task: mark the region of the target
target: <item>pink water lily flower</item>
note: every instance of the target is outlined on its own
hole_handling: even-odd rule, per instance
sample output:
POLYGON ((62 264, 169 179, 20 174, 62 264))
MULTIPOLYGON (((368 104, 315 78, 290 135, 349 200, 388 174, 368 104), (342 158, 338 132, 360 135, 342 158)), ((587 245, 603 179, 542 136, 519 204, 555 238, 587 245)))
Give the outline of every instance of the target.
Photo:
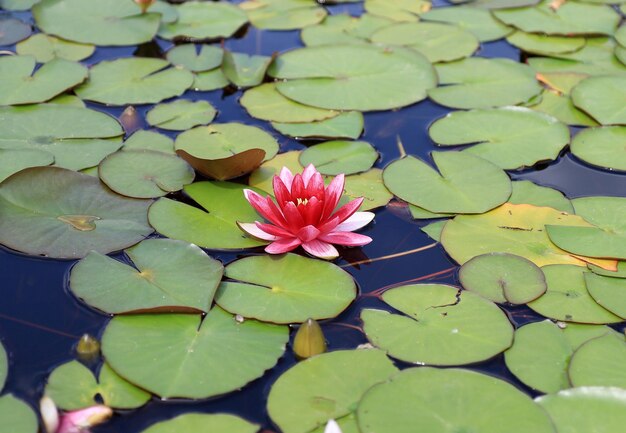
POLYGON ((291 251, 300 246, 311 255, 325 259, 332 259, 338 257, 338 250, 332 245, 353 246, 363 246, 373 241, 370 237, 352 232, 370 223, 374 217, 373 212, 357 212, 364 198, 352 200, 335 211, 342 195, 345 181, 343 174, 338 174, 326 188, 322 176, 311 163, 303 172, 294 176, 288 168, 283 167, 279 175, 273 177, 273 186, 276 203, 268 196, 264 197, 251 190, 244 190, 245 197, 260 215, 270 222, 238 223, 241 229, 254 237, 271 242, 264 250, 271 254, 279 254, 291 251))
POLYGON ((40 410, 46 433, 89 433, 91 428, 108 420, 113 414, 112 409, 104 405, 96 405, 82 409, 67 412, 59 416, 58 408, 52 399, 45 395, 40 402, 40 410))

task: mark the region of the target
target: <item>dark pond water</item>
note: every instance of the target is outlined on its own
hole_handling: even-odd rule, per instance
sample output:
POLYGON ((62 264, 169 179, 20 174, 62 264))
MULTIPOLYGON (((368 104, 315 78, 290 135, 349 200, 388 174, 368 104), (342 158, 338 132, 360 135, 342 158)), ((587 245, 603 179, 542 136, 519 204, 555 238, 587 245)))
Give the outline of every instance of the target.
MULTIPOLYGON (((74 358, 74 347, 81 334, 100 335, 109 319, 75 300, 69 293, 67 283, 70 268, 75 262, 32 258, 0 248, 0 337, 10 356, 11 371, 6 390, 35 405, 41 396, 46 377, 54 367, 74 358)), ((356 261, 384 256, 426 246, 434 242, 418 229, 423 223, 411 221, 405 209, 396 207, 377 210, 375 223, 362 232, 374 238, 374 242, 360 249, 352 249, 338 263, 354 276, 361 288, 361 295, 353 305, 339 317, 322 324, 330 349, 352 348, 367 341, 360 329, 359 313, 363 307, 386 308, 373 292, 384 287, 418 279, 457 284, 456 267, 439 245, 421 252, 393 259, 352 266, 347 260, 356 261)), ((94 433, 138 433, 154 422, 167 419, 184 412, 229 412, 238 414, 272 431, 271 423, 265 412, 266 397, 273 382, 296 361, 288 351, 275 368, 240 391, 208 401, 163 401, 155 399, 139 410, 115 416, 109 423, 94 429, 94 433)), ((427 134, 428 124, 450 111, 427 100, 416 105, 392 112, 370 113, 365 115, 365 133, 362 139, 371 142, 382 154, 377 166, 382 167, 398 157, 397 138, 401 138, 407 153, 423 157, 435 149, 427 134)), ((626 176, 586 167, 567 155, 548 165, 514 174, 513 179, 526 179, 561 190, 570 198, 591 195, 626 195, 626 176)), ((250 28, 239 38, 226 41, 225 46, 234 51, 267 55, 301 45, 298 32, 265 32, 250 28)), ((182 97, 192 100, 209 100, 219 111, 218 122, 240 121, 272 130, 267 123, 251 118, 238 103, 241 92, 188 92, 182 97)), ((470 367, 505 379, 532 395, 531 391, 508 373, 501 355, 491 361, 470 367)), ((519 60, 519 52, 504 41, 483 44, 478 55, 486 57, 506 57, 519 60)), ((122 48, 99 48, 86 64, 94 64, 101 60, 134 55, 138 47, 122 48)), ((525 306, 506 309, 515 326, 543 319, 525 306)), ((172 46, 168 41, 158 41, 138 50, 143 55, 156 55, 172 46)), ((350 13, 356 16, 362 12, 361 4, 329 6, 330 13, 350 13)), ((302 144, 276 134, 283 150, 303 148, 302 144)), ((238 256, 209 250, 211 255, 227 263, 238 256)), ((124 108, 110 108, 95 104, 88 106, 119 116, 124 108)), ((141 119, 150 106, 136 107, 141 119)), ((32 22, 29 13, 16 13, 19 18, 32 22)))

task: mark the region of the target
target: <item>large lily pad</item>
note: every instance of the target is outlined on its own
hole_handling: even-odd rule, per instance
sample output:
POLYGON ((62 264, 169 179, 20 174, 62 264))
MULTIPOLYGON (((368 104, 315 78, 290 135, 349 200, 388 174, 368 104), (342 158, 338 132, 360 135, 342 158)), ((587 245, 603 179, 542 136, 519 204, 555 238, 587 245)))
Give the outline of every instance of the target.
POLYGON ((626 126, 609 126, 600 128, 592 128, 581 131, 574 137, 570 147, 572 154, 589 164, 596 166, 615 170, 626 171, 626 153, 624 150, 626 147, 626 126))
POLYGON ((108 325, 102 338, 102 349, 107 361, 120 375, 135 384, 162 397, 205 398, 226 393, 241 388, 249 382, 263 375, 266 370, 274 366, 283 353, 288 339, 288 327, 261 323, 251 319, 241 323, 218 307, 214 307, 206 316, 172 314, 117 316, 108 325), (152 362, 155 358, 161 362, 152 362))
POLYGON ((439 104, 450 107, 466 109, 475 108, 487 108, 518 104, 529 100, 543 90, 535 78, 534 71, 526 65, 507 59, 468 58, 460 61, 442 64, 435 66, 442 86, 429 90, 429 97, 439 104))
POLYGON ((55 160, 53 155, 47 152, 34 149, 0 149, 0 182, 4 180, 13 174, 26 168, 34 167, 47 166, 53 164, 55 160))
POLYGON ((511 194, 511 185, 509 177, 501 169, 490 162, 465 152, 433 152, 432 157, 439 172, 420 159, 410 156, 393 162, 385 168, 383 176, 386 187, 394 194, 405 201, 435 213, 483 213, 505 202, 511 194))
POLYGON ((338 316, 356 298, 356 285, 351 276, 334 264, 293 254, 289 254, 278 257, 265 256, 253 256, 236 261, 228 265, 225 270, 225 276, 230 280, 222 282, 216 297, 217 304, 231 313, 268 322, 281 323, 290 323, 303 322, 310 318, 319 320, 338 316))
POLYGON ((403 371, 387 382, 374 386, 365 394, 358 407, 357 415, 360 431, 371 433, 411 433, 415 432, 442 433, 470 432, 493 433, 500 433, 504 431, 511 433, 553 433, 554 429, 546 413, 526 395, 509 383, 493 377, 472 371, 456 369, 412 368, 403 371))
POLYGON ((155 35, 159 26, 161 14, 155 13, 141 14, 141 8, 134 2, 123 0, 42 0, 31 9, 36 22, 41 31, 73 41, 98 45, 132 45, 144 43, 150 41, 155 35))
POLYGON ((248 21, 246 14, 235 5, 225 2, 188 1, 174 7, 178 15, 178 20, 171 23, 163 24, 159 30, 159 36, 165 39, 186 38, 184 39, 200 40, 230 37, 241 27, 248 21))
POLYGON ((211 122, 217 114, 215 108, 207 101, 192 101, 180 99, 169 103, 159 104, 146 113, 146 121, 151 125, 162 129, 182 131, 192 128, 199 125, 205 125, 211 122))
POLYGON ((21 42, 16 45, 16 52, 21 55, 32 55, 38 62, 43 63, 49 62, 56 58, 60 58, 73 61, 79 61, 89 57, 93 54, 96 47, 90 44, 85 44, 68 41, 42 33, 38 33, 21 42))
POLYGON ((290 30, 297 29, 317 24, 323 20, 327 15, 327 11, 314 1, 290 0, 251 0, 240 3, 240 7, 245 10, 251 23, 258 28, 268 30, 290 30))
POLYGON ((586 273, 584 276, 587 289, 596 302, 608 310, 626 320, 626 279, 622 278, 615 278, 599 275, 592 273, 586 273))
POLYGON ((622 388, 626 388, 626 375, 621 367, 626 361, 626 343, 623 335, 615 334, 611 333, 591 340, 579 347, 574 354, 571 359, 568 373, 573 386, 608 386, 622 388))
POLYGON ((583 81, 572 90, 572 100, 575 105, 586 112, 603 125, 608 125, 617 124, 626 125, 626 104, 623 103, 626 98, 626 77, 620 76, 602 76, 600 77, 591 77, 583 81))
POLYGON ((369 143, 362 141, 341 141, 337 140, 324 142, 308 148, 303 151, 300 156, 300 162, 304 167, 312 163, 319 172, 326 175, 351 174, 366 171, 371 168, 379 156, 375 148, 369 143))
POLYGON ((112 105, 138 104, 157 103, 165 99, 180 95, 193 84, 193 73, 181 68, 168 68, 169 63, 163 59, 145 58, 122 58, 111 61, 103 61, 91 68, 89 81, 75 90, 79 98, 112 105))
POLYGON ((453 112, 432 124, 429 129, 429 135, 439 146, 445 146, 478 143, 464 151, 484 158, 504 169, 516 169, 531 166, 540 161, 554 160, 569 142, 570 135, 568 127, 554 118, 526 108, 516 107, 505 107, 500 109, 482 110, 475 110, 464 112, 453 112))
POLYGON ((348 111, 331 118, 319 121, 308 123, 290 123, 272 122, 272 126, 282 134, 298 139, 303 138, 340 139, 356 139, 360 137, 363 131, 364 125, 364 121, 362 113, 357 111, 348 111))
POLYGON ((396 108, 412 104, 425 98, 427 90, 436 86, 436 77, 431 65, 422 55, 406 48, 390 48, 362 45, 312 47, 293 50, 279 56, 268 70, 270 75, 283 81, 277 82, 276 87, 278 91, 288 98, 303 104, 330 109, 369 111, 396 108))
POLYGON ((433 284, 403 286, 389 290, 383 294, 383 300, 393 308, 405 314, 400 315, 380 310, 364 309, 361 314, 366 335, 373 345, 387 351, 390 356, 411 363, 435 365, 462 365, 486 360, 507 349, 512 344, 513 328, 505 314, 493 303, 471 292, 461 290, 452 286, 433 284))
POLYGON ((239 221, 248 222, 258 219, 258 214, 245 199, 243 192, 244 186, 227 182, 198 182, 184 187, 184 192, 205 210, 176 201, 165 198, 161 198, 151 206, 149 213, 150 224, 160 233, 170 238, 183 240, 205 248, 227 250, 249 248, 263 245, 263 243, 244 234, 235 223, 239 221))
POLYGON ((180 432, 191 433, 202 433, 206 432, 221 433, 256 433, 259 429, 259 425, 248 422, 242 418, 229 414, 215 413, 213 414, 187 413, 168 420, 153 424, 148 428, 142 431, 142 433, 176 433, 180 432))
POLYGON ((5 431, 13 433, 37 433, 39 429, 37 416, 31 408, 27 404, 10 394, 0 397, 0 423, 5 431))
POLYGON ((137 243, 153 231, 147 223, 147 210, 152 201, 124 198, 103 187, 99 180, 90 176, 54 167, 38 167, 24 170, 12 176, 0 185, 0 243, 6 246, 25 253, 56 258, 82 258, 92 250, 103 253, 119 250, 137 243))
POLYGON ((547 236, 545 228, 546 224, 590 227, 590 224, 578 216, 569 214, 547 207, 541 207, 525 204, 516 205, 508 203, 482 215, 459 215, 447 223, 442 233, 442 244, 450 256, 459 263, 463 264, 477 255, 494 252, 504 252, 522 256, 540 266, 551 264, 568 264, 583 266, 587 263, 593 263, 607 269, 615 269, 616 261, 589 258, 574 255, 562 250, 553 244, 547 236))
POLYGON ((271 418, 284 433, 307 433, 326 424, 329 419, 337 420, 351 415, 360 399, 371 386, 384 381, 399 371, 382 351, 374 349, 342 350, 316 356, 298 364, 282 375, 273 385, 268 398, 268 411, 271 418))
POLYGON ((503 38, 512 32, 513 28, 509 27, 493 17, 493 15, 488 10, 471 7, 460 6, 454 7, 439 7, 431 10, 420 16, 421 19, 427 21, 444 22, 456 25, 469 31, 475 35, 480 42, 488 42, 503 38))
POLYGON ((98 403, 100 397, 107 406, 118 409, 133 409, 144 405, 151 398, 150 394, 136 387, 119 376, 107 364, 103 364, 97 380, 90 369, 77 361, 72 361, 59 366, 50 374, 44 393, 51 398, 59 408, 66 410, 76 410, 86 408, 98 403))
POLYGON ((72 292, 88 304, 106 313, 115 314, 132 312, 159 311, 173 312, 188 311, 209 312, 214 295, 223 273, 223 267, 220 262, 211 258, 197 246, 180 241, 167 239, 149 239, 125 251, 126 255, 135 267, 131 266, 95 252, 90 253, 73 268, 70 277, 70 287, 72 292))
POLYGON ((548 287, 546 293, 538 299, 528 304, 531 309, 547 317, 562 321, 595 324, 619 323, 622 319, 599 305, 591 296, 586 288, 584 275, 587 268, 571 265, 550 265, 542 267, 548 287))
POLYGON ((0 56, 0 105, 14 105, 44 102, 81 83, 87 78, 88 73, 86 68, 78 63, 62 59, 52 60, 35 71, 36 61, 33 56, 0 56))

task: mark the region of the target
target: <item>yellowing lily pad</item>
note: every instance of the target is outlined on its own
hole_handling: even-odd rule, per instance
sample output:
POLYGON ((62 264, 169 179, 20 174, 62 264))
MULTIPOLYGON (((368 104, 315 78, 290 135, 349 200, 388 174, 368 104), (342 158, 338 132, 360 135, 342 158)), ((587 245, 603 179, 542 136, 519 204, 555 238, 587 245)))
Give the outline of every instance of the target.
POLYGON ((569 213, 574 213, 574 208, 570 201, 559 191, 555 189, 538 185, 526 180, 512 181, 512 193, 508 202, 514 204, 530 204, 536 206, 545 206, 569 213))

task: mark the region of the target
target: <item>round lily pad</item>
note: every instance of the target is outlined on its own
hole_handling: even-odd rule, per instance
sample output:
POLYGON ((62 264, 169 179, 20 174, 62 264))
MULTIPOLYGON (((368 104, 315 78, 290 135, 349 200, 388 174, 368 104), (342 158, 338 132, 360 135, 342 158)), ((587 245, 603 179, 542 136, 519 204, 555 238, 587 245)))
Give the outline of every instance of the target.
POLYGON ((185 44, 175 46, 167 52, 166 57, 168 61, 174 65, 181 66, 193 72, 198 72, 207 71, 219 67, 222 63, 223 56, 224 52, 222 48, 213 45, 203 44, 198 46, 193 44, 185 44))
POLYGON ((544 206, 553 208, 568 213, 574 213, 574 208, 570 201, 559 191, 555 189, 538 185, 530 181, 524 180, 512 181, 512 193, 508 203, 517 204, 530 204, 536 206, 544 206))
POLYGON ((0 397, 0 421, 2 428, 11 433, 36 433, 40 430, 37 416, 30 406, 10 394, 0 397))
POLYGON ((38 33, 21 42, 16 45, 16 50, 19 55, 32 55, 39 63, 45 63, 51 61, 56 58, 60 58, 73 61, 79 61, 89 57, 95 52, 95 46, 90 44, 84 44, 68 41, 42 33, 38 33))
POLYGON ((355 111, 348 111, 331 118, 309 123, 294 123, 272 122, 272 126, 283 135, 289 136, 297 139, 304 138, 333 139, 356 139, 360 137, 363 131, 364 125, 364 121, 362 113, 355 111))
POLYGON ((375 346, 387 351, 389 355, 405 362, 434 365, 462 365, 481 361, 491 358, 511 346, 513 337, 513 328, 505 314, 493 303, 471 292, 461 290, 455 287, 436 284, 402 286, 386 291, 382 298, 389 306, 407 315, 401 315, 380 310, 366 309, 362 311, 361 317, 368 340, 375 346))
POLYGON ((35 71, 36 61, 34 57, 17 55, 13 56, 0 56, 0 105, 14 105, 44 102, 81 83, 88 77, 87 68, 77 63, 62 59, 52 60, 35 71))
POLYGON ((224 54, 222 69, 225 76, 231 83, 240 88, 245 87, 257 86, 262 82, 266 74, 267 69, 274 58, 268 56, 250 55, 243 53, 234 53, 227 50, 224 54))
POLYGON ((304 150, 300 155, 300 162, 304 167, 312 163, 319 172, 326 175, 351 174, 366 171, 371 168, 379 156, 375 148, 369 143, 362 141, 328 141, 310 147, 304 150))
POLYGON ((542 267, 547 283, 547 291, 542 297, 527 304, 530 308, 544 316, 558 320, 569 322, 596 324, 604 324, 621 322, 620 318, 596 303, 587 290, 584 276, 586 269, 585 267, 570 265, 549 265, 542 267))
POLYGON ((610 125, 617 124, 626 125, 626 111, 624 108, 624 101, 626 98, 626 77, 616 76, 599 76, 585 79, 573 89, 571 94, 573 103, 579 108, 591 115, 597 121, 604 125, 610 125))
POLYGON ((619 432, 626 423, 626 391, 618 388, 590 387, 581 387, 562 391, 556 394, 538 397, 536 401, 547 411, 558 432, 581 433, 595 432, 600 433, 610 433, 619 432))
POLYGON ((436 65, 436 69, 441 86, 430 90, 428 94, 431 99, 444 106, 463 109, 480 108, 489 108, 510 105, 515 105, 529 100, 534 96, 540 93, 542 89, 535 78, 535 73, 529 66, 507 59, 490 59, 474 57, 463 60, 436 65))
POLYGON ((397 369, 381 350, 373 349, 362 349, 360 350, 342 350, 319 355, 297 364, 279 377, 272 387, 268 399, 268 412, 274 423, 285 433, 307 433, 319 427, 325 426, 329 419, 340 419, 353 413, 358 402, 370 387, 386 380, 397 373, 397 369))
POLYGON ((70 277, 70 288, 73 293, 91 306, 110 314, 151 311, 164 312, 174 312, 191 311, 208 312, 223 272, 223 267, 219 261, 213 259, 197 246, 180 241, 168 239, 148 239, 125 251, 126 255, 135 267, 131 266, 95 252, 90 253, 73 268, 70 277))
POLYGON ((556 247, 547 236, 545 228, 546 224, 590 227, 591 225, 578 216, 569 214, 547 207, 541 207, 525 204, 516 205, 508 203, 482 215, 459 215, 447 223, 442 233, 442 244, 449 255, 456 261, 461 264, 480 254, 495 252, 504 252, 521 256, 540 266, 551 264, 571 264, 581 266, 591 262, 605 268, 614 269, 615 265, 614 261, 575 256, 556 247))
POLYGON ((377 43, 407 46, 421 53, 431 62, 444 62, 456 60, 471 56, 479 48, 479 42, 473 33, 458 26, 440 23, 424 22, 411 22, 407 23, 399 23, 384 27, 370 36, 371 41, 377 43))
POLYGON ((141 14, 141 8, 134 2, 123 0, 40 0, 32 9, 33 16, 39 29, 43 32, 76 42, 87 43, 98 45, 134 45, 148 42, 153 39, 159 26, 161 15, 157 13, 149 13, 141 14))
POLYGON ((541 269, 532 262, 522 257, 505 253, 491 253, 477 256, 463 264, 459 272, 460 282, 466 290, 472 291, 489 300, 500 303, 524 304, 538 298, 547 290, 545 278, 541 269))
POLYGON ((391 20, 366 13, 358 17, 354 17, 347 14, 334 14, 326 17, 324 21, 317 25, 304 28, 301 32, 300 36, 303 42, 307 46, 331 45, 340 44, 354 44, 367 43, 367 38, 377 30, 390 24, 393 24, 391 20))
POLYGON ((189 129, 199 125, 205 125, 211 122, 217 114, 215 108, 207 101, 192 101, 180 99, 172 102, 160 104, 156 106, 146 113, 146 121, 152 126, 168 130, 174 130, 181 131, 189 129))
POLYGON ((505 352, 505 361, 508 368, 517 378, 530 387, 544 393, 553 393, 571 387, 569 377, 567 372, 570 359, 575 350, 587 341, 614 332, 611 328, 606 326, 575 324, 571 323, 558 325, 548 320, 524 325, 516 331, 513 346, 505 352))
POLYGON ((217 413, 213 414, 187 413, 169 420, 156 423, 141 432, 144 433, 176 433, 180 432, 191 433, 204 433, 208 432, 221 433, 254 433, 259 430, 259 426, 234 415, 217 413))
POLYGON ((504 431, 511 433, 553 433, 554 429, 546 413, 526 395, 509 383, 493 377, 472 371, 456 369, 438 369, 425 367, 406 369, 387 382, 374 386, 365 394, 358 407, 357 416, 360 431, 380 433, 384 432, 403 433, 423 432, 438 433, 475 432, 488 433, 500 433, 504 431))
POLYGON ((423 56, 409 49, 398 47, 394 48, 363 45, 340 45, 303 48, 290 51, 279 56, 269 69, 268 74, 282 81, 276 82, 276 89, 286 97, 300 103, 328 109, 369 111, 397 108, 415 103, 425 98, 427 90, 436 86, 436 77, 431 65, 423 56))
POLYGON ((444 22, 456 25, 469 31, 475 35, 480 42, 487 42, 500 39, 511 33, 513 29, 496 19, 488 10, 467 6, 456 6, 454 7, 438 7, 420 15, 421 19, 427 21, 444 22))
POLYGON ((229 264, 225 269, 225 275, 229 280, 222 282, 216 295, 216 303, 231 313, 268 322, 281 323, 301 323, 310 318, 318 320, 335 317, 348 307, 355 298, 357 291, 355 283, 350 275, 334 264, 293 254, 289 254, 276 257, 266 255, 248 257, 229 264))
POLYGON ((170 137, 153 131, 145 130, 138 130, 131 135, 124 143, 124 150, 150 150, 170 154, 175 154, 174 147, 174 142, 170 137))
POLYGON ((173 22, 163 24, 159 30, 159 37, 170 40, 177 38, 200 40, 220 38, 226 38, 231 36, 248 21, 246 14, 239 8, 235 5, 224 2, 188 1, 187 2, 174 6, 178 15, 178 19, 173 22))
POLYGON ((131 382, 164 398, 181 397, 198 399, 219 395, 241 388, 251 381, 262 376, 266 370, 272 368, 283 354, 288 338, 288 327, 247 320, 241 323, 218 307, 214 307, 206 316, 173 314, 117 316, 109 322, 102 338, 102 349, 107 361, 116 372, 131 382))
POLYGON ((54 163, 54 157, 51 153, 34 149, 0 149, 0 182, 7 178, 13 174, 26 168, 50 165, 54 163))
POLYGON ((571 359, 568 373, 573 386, 612 386, 620 388, 626 388, 626 375, 622 367, 626 361, 626 343, 623 335, 615 334, 609 334, 591 340, 582 345, 574 354, 571 359))
POLYGON ((465 152, 432 152, 432 157, 438 171, 420 159, 410 156, 394 161, 385 168, 383 175, 385 185, 396 196, 410 203, 436 213, 483 213, 505 202, 511 194, 511 181, 503 170, 488 161, 465 152))
POLYGON ((192 182, 195 175, 194 170, 182 159, 175 155, 149 150, 126 150, 109 155, 100 163, 98 173, 101 180, 110 188, 119 194, 136 198, 154 198, 164 196, 171 192, 180 191, 183 186, 192 182))
POLYGON ((570 135, 568 127, 553 117, 522 107, 505 107, 497 109, 464 111, 453 112, 433 123, 429 129, 430 138, 441 146, 446 146, 478 143, 464 151, 481 157, 505 169, 517 169, 531 166, 538 162, 556 159, 563 148, 569 143, 570 135))
POLYGON ((59 408, 70 411, 86 408, 97 404, 100 397, 103 403, 110 407, 118 409, 133 409, 144 405, 151 398, 150 394, 136 387, 119 376, 107 364, 103 364, 97 380, 90 369, 77 361, 72 361, 59 366, 50 374, 44 393, 51 398, 59 408))
POLYGON ((300 0, 253 0, 240 3, 240 7, 245 10, 251 23, 256 27, 260 29, 271 30, 292 30, 314 25, 322 21, 327 15, 327 11, 320 5, 315 2, 304 2, 300 0))
POLYGON ((16 18, 11 17, 1 16, 0 19, 0 45, 12 45, 28 37, 32 32, 31 26, 16 18))
POLYGON ((147 220, 147 210, 152 201, 131 199, 119 196, 103 186, 97 178, 56 167, 38 167, 24 170, 12 176, 0 185, 0 243, 13 249, 29 254, 58 258, 81 258, 93 250, 104 254, 131 246, 152 232, 147 220))
POLYGON ((529 33, 517 31, 507 37, 507 41, 511 44, 519 48, 523 51, 530 53, 549 56, 577 51, 585 45, 586 41, 585 37, 561 36, 529 33))
POLYGON ((150 223, 159 233, 170 238, 183 240, 205 248, 214 249, 234 250, 259 246, 265 244, 244 234, 235 223, 239 221, 255 221, 259 216, 246 200, 243 193, 244 185, 225 182, 197 182, 190 185, 185 186, 183 190, 190 198, 199 204, 200 208, 165 198, 160 199, 150 207, 149 216, 150 223))
POLYGON ((277 91, 274 83, 265 83, 259 86, 251 88, 244 93, 240 100, 241 105, 245 108, 250 115, 256 118, 275 122, 294 123, 299 123, 312 122, 332 118, 340 114, 333 110, 327 110, 309 106, 298 103, 287 98, 277 91))
POLYGON ((573 155, 587 163, 599 167, 622 171, 626 171, 626 154, 623 150, 626 146, 626 126, 607 126, 609 127, 593 128, 582 130, 575 136, 571 144, 570 149, 573 155))
POLYGON ((608 310, 626 320, 626 279, 622 278, 615 278, 599 275, 592 273, 586 273, 584 276, 587 289, 596 302, 608 310))
POLYGON ((122 58, 110 61, 102 61, 91 68, 89 82, 76 89, 76 94, 82 99, 113 105, 139 104, 156 103, 168 98, 180 95, 193 84, 193 74, 184 69, 173 67, 168 69, 169 63, 163 59, 133 57, 135 58, 122 58))
POLYGON ((382 206, 386 206, 393 197, 391 193, 385 186, 383 182, 383 171, 377 168, 373 168, 365 172, 346 176, 345 180, 344 193, 346 197, 352 200, 363 196, 364 200, 360 208, 362 211, 374 209, 382 206))
POLYGON ((194 81, 192 85, 192 89, 198 91, 210 91, 214 90, 221 89, 229 85, 229 81, 224 74, 221 68, 216 68, 209 71, 199 72, 195 74, 194 81))

